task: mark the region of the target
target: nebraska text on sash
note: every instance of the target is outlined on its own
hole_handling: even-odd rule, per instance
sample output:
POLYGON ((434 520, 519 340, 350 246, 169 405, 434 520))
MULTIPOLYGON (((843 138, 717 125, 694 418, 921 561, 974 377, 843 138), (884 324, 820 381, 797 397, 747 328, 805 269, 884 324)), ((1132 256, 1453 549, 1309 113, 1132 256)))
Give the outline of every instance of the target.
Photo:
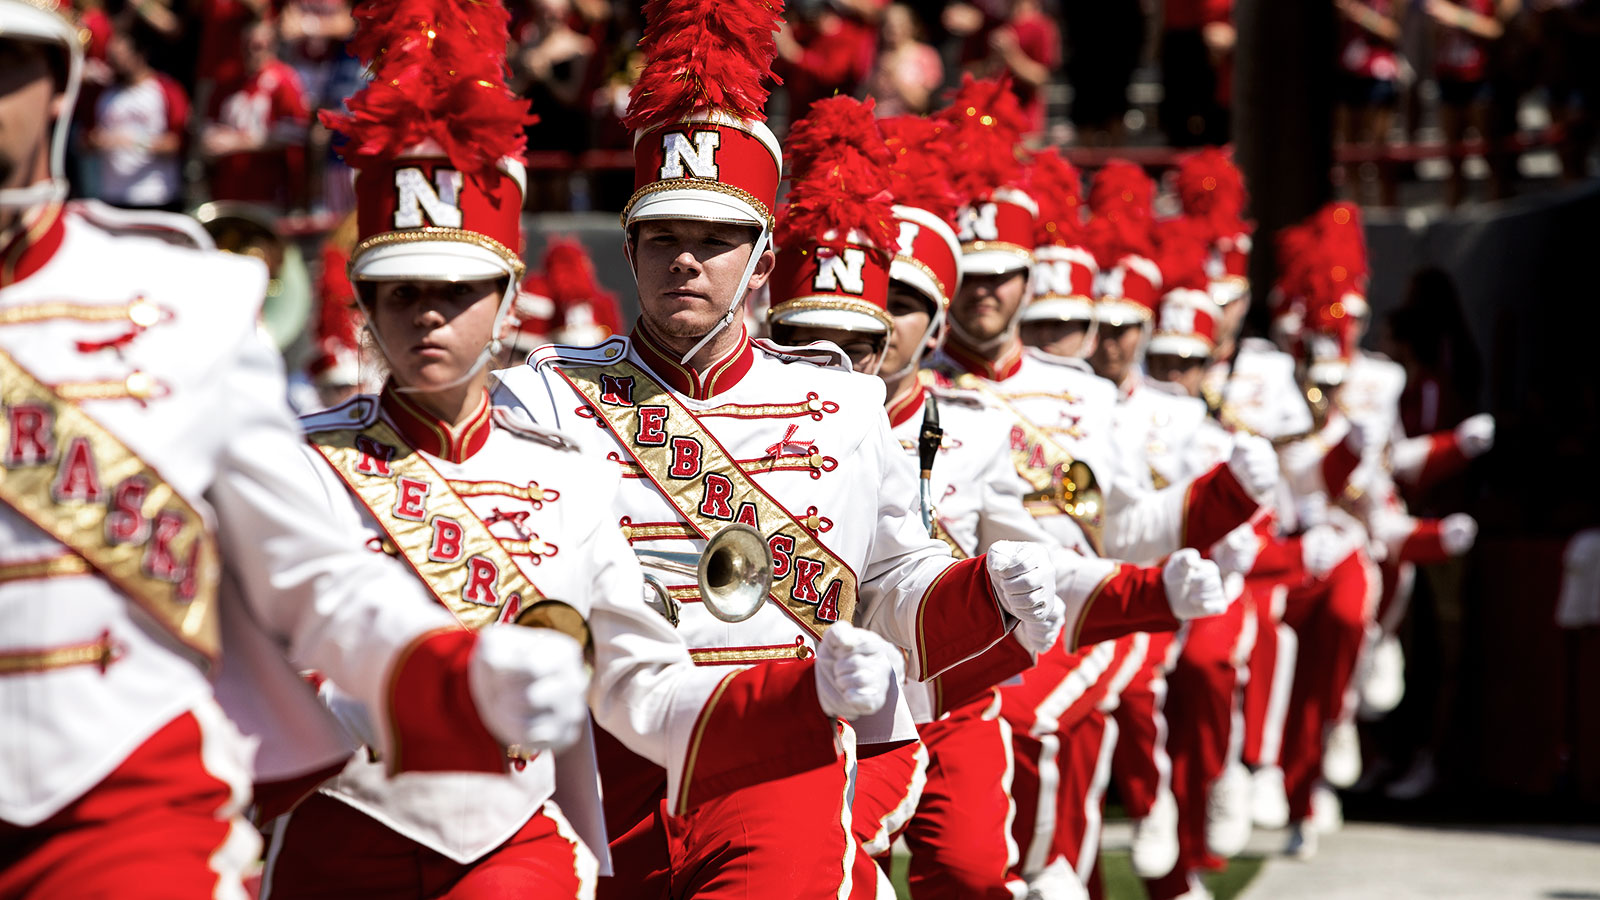
POLYGON ((563 368, 556 370, 583 396, 620 442, 627 446, 653 484, 697 533, 707 539, 727 524, 737 522, 753 526, 765 536, 774 559, 771 599, 783 606, 797 622, 818 638, 837 620, 853 620, 857 594, 856 573, 817 540, 813 524, 820 525, 814 514, 803 524, 761 488, 690 411, 644 370, 624 360, 597 367, 563 368))
POLYGON ((214 537, 204 517, 152 467, 79 407, 36 378, 4 351, 0 351, 0 398, 5 412, 4 446, 0 453, 0 499, 82 558, 183 643, 213 660, 221 649, 215 599, 221 566, 214 537))

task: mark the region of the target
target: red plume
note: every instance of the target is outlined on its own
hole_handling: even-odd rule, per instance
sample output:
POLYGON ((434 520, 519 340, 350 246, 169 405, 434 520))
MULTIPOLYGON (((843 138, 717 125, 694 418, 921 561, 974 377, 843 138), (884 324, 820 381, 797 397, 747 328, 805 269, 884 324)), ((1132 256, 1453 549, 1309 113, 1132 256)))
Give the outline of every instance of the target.
POLYGON ((1176 187, 1185 215, 1201 223, 1205 239, 1210 242, 1242 233, 1248 230, 1242 218, 1247 199, 1243 178, 1227 152, 1219 148, 1208 148, 1180 157, 1176 173, 1176 187))
POLYGON ((630 129, 646 129, 675 122, 697 111, 718 109, 744 119, 765 120, 763 109, 770 90, 765 81, 782 82, 770 69, 777 52, 774 35, 782 28, 782 0, 649 0, 643 9, 648 24, 638 47, 648 60, 630 94, 630 107, 623 123, 630 129))
POLYGON ((938 216, 954 228, 960 200, 951 179, 951 163, 954 151, 947 139, 947 125, 921 116, 904 115, 879 119, 879 125, 891 156, 890 169, 890 187, 896 203, 921 209, 938 216))
POLYGON ((1364 294, 1368 268, 1359 210, 1351 203, 1334 203, 1324 207, 1306 221, 1280 230, 1277 236, 1279 277, 1277 285, 1287 299, 1303 298, 1308 311, 1308 323, 1314 327, 1343 327, 1342 299, 1349 293, 1364 294))
POLYGON ((1112 267, 1123 255, 1132 254, 1154 257, 1153 212, 1154 183, 1138 165, 1122 160, 1112 160, 1093 176, 1088 201, 1092 215, 1086 232, 1091 250, 1102 267, 1112 267))
POLYGON ((584 246, 572 237, 551 237, 549 241, 542 261, 545 283, 550 297, 562 304, 590 299, 607 292, 597 283, 595 267, 584 246))
POLYGON ((1157 261, 1162 273, 1162 291, 1184 288, 1206 291, 1209 285, 1205 264, 1209 244, 1196 222, 1186 218, 1176 218, 1163 221, 1156 226, 1157 248, 1157 261))
POLYGON ((528 103, 505 87, 508 12, 497 0, 362 0, 353 13, 359 25, 350 50, 372 70, 372 80, 346 102, 347 114, 324 110, 318 114, 323 124, 349 139, 342 156, 354 167, 395 157, 425 141, 436 141, 455 166, 477 178, 489 177, 502 157, 521 159, 525 148, 524 127, 537 119, 528 112, 528 103))
POLYGON ((1037 202, 1041 211, 1036 223, 1035 242, 1038 246, 1054 245, 1063 246, 1081 245, 1084 240, 1082 177, 1078 169, 1060 155, 1058 150, 1052 147, 1034 155, 1029 171, 1028 192, 1037 202))
POLYGON ((975 79, 968 73, 946 108, 935 114, 935 118, 949 125, 949 142, 953 149, 953 182, 964 204, 982 201, 998 188, 1018 185, 1024 175, 1016 152, 1026 127, 1026 120, 1007 77, 975 79))
POLYGON ((835 96, 814 102, 805 118, 793 124, 784 152, 789 161, 792 185, 775 234, 778 246, 796 248, 807 245, 843 249, 847 235, 853 231, 886 259, 896 246, 892 198, 888 190, 890 153, 873 115, 873 100, 862 101, 846 96, 835 96))

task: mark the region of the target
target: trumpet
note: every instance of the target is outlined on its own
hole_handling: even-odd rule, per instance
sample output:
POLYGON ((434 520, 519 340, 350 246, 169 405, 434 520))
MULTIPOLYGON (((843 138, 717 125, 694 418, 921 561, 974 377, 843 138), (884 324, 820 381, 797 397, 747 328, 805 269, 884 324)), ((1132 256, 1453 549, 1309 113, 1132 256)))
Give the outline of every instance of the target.
MULTIPOLYGON (((767 599, 772 585, 773 559, 766 541, 756 529, 744 524, 733 524, 723 528, 710 538, 703 552, 674 552, 636 549, 635 553, 641 564, 662 572, 695 577, 703 604, 713 616, 724 622, 737 623, 753 617, 767 599)), ((681 604, 674 599, 659 576, 646 572, 645 581, 656 594, 657 609, 674 627, 680 623, 681 604)))

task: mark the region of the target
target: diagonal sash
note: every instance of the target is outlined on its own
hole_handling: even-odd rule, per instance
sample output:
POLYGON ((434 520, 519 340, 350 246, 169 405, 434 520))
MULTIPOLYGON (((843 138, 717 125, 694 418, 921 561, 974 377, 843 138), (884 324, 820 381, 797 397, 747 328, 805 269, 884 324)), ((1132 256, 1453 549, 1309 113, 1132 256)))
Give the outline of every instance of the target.
POLYGON ((739 522, 753 526, 765 536, 774 558, 771 598, 817 639, 837 620, 853 621, 857 596, 857 574, 816 538, 820 522, 815 513, 800 521, 756 484, 705 426, 649 373, 625 359, 602 366, 558 368, 559 374, 579 393, 621 443, 629 449, 655 487, 702 538, 709 538, 728 523, 739 522))
MULTIPOLYGON (((476 630, 497 621, 517 621, 523 612, 548 601, 524 574, 509 551, 436 469, 405 443, 389 424, 380 419, 367 427, 313 433, 307 437, 376 520, 386 536, 437 599, 465 626, 476 630)), ((528 551, 537 554, 550 547, 534 540, 528 551)))
POLYGON ((204 516, 154 469, 101 424, 0 350, 0 398, 9 427, 0 430, 0 500, 81 557, 93 570, 123 592, 178 640, 214 662, 221 648, 216 598, 221 565, 215 538, 204 516))
POLYGON ((1027 500, 1047 499, 1052 512, 1064 513, 1078 524, 1097 553, 1103 545, 1104 505, 1090 468, 1078 460, 1048 433, 1029 418, 1007 397, 984 380, 969 373, 963 373, 953 380, 958 388, 979 392, 1009 412, 1016 424, 1009 447, 1016 472, 1036 491, 1027 500))

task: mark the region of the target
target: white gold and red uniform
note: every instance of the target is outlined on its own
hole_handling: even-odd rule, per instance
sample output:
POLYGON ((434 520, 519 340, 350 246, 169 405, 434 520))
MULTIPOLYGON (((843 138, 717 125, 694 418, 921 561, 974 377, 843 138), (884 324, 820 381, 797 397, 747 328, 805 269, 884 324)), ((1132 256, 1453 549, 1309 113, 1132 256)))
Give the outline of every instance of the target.
MULTIPOLYGON (((691 519, 750 523, 767 535, 776 560, 774 598, 749 619, 734 625, 715 619, 699 605, 693 585, 673 590, 685 602, 679 631, 700 666, 725 666, 810 658, 821 632, 834 620, 852 619, 906 649, 910 677, 930 678, 1001 640, 1008 626, 989 589, 981 558, 953 564, 943 543, 927 537, 909 504, 916 493, 915 473, 887 428, 882 381, 835 367, 824 353, 785 350, 744 336, 730 354, 697 372, 658 348, 642 321, 628 337, 615 337, 593 348, 542 348, 526 366, 504 371, 498 401, 524 406, 534 419, 597 440, 623 476, 611 513, 633 546, 670 551, 696 551, 702 538, 691 519), (732 461, 760 491, 735 498, 732 472, 717 461, 732 461), (658 446, 672 455, 665 472, 640 463, 658 446), (606 421, 619 415, 636 416, 618 433, 606 421), (822 550, 806 553, 807 540, 822 550)), ((684 879, 721 829, 740 826, 715 802, 694 808, 662 802, 663 774, 602 741, 602 769, 608 780, 607 809, 620 875, 639 865, 638 883, 665 866, 684 879), (670 860, 649 844, 664 829, 670 843, 670 860), (631 774, 613 790, 611 772, 631 774)), ((835 893, 851 882, 849 822, 843 766, 824 766, 803 777, 762 786, 744 794, 746 830, 752 815, 774 815, 792 824, 797 809, 819 824, 805 845, 809 876, 828 882, 835 893)), ((845 733, 843 746, 915 737, 909 715, 901 704, 845 733)), ((852 882, 862 891, 877 870, 863 853, 852 882)))
POLYGON ((267 273, 254 261, 176 246, 161 238, 173 218, 133 220, 91 204, 37 208, 23 234, 5 250, 0 286, 0 348, 54 398, 27 397, 23 377, 7 374, 5 467, 17 486, 30 465, 55 469, 53 499, 78 526, 24 516, 15 505, 0 506, 0 603, 6 625, 0 627, 0 690, 9 720, 0 732, 1 895, 209 896, 238 890, 240 871, 255 859, 259 840, 240 814, 250 798, 250 781, 295 778, 344 758, 349 749, 277 648, 328 672, 371 709, 384 756, 414 769, 503 767, 503 752, 472 709, 392 704, 420 680, 466 688, 465 659, 474 644, 400 567, 363 550, 357 532, 316 515, 321 489, 293 469, 300 433, 285 404, 281 358, 255 327, 267 273), (84 557, 134 547, 119 588, 84 557), (99 424, 86 436, 66 424, 83 413, 99 424), (252 772, 249 738, 262 740, 252 772))

